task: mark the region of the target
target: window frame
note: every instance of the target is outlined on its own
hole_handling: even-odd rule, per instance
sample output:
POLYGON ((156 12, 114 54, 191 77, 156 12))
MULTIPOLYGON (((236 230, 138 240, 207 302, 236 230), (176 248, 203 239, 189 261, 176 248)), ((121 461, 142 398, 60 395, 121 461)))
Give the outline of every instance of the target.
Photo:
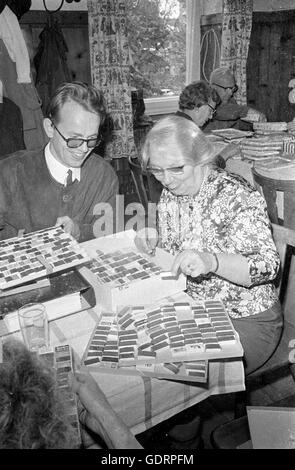
POLYGON ((163 97, 144 98, 145 107, 145 111, 147 115, 151 115, 171 114, 177 111, 178 107, 179 95, 175 95, 171 96, 163 97))
MULTIPOLYGON (((186 0, 187 22, 186 47, 186 84, 188 84, 195 80, 200 80, 200 49, 201 27, 201 18, 203 10, 203 2, 192 0, 186 0)), ((178 110, 179 95, 174 96, 158 97, 148 98, 144 99, 146 114, 151 115, 172 114, 178 110)))

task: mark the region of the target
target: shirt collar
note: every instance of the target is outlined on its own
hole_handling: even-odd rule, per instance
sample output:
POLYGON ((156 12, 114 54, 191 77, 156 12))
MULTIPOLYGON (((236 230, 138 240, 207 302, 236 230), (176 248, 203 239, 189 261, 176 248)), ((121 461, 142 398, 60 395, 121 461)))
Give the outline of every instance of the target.
POLYGON ((57 160, 52 153, 50 149, 50 141, 45 148, 45 158, 48 169, 51 175, 55 180, 61 184, 66 185, 66 181, 68 174, 68 170, 71 169, 72 171, 72 178, 73 182, 76 178, 79 182, 81 178, 81 168, 68 167, 64 165, 57 160))

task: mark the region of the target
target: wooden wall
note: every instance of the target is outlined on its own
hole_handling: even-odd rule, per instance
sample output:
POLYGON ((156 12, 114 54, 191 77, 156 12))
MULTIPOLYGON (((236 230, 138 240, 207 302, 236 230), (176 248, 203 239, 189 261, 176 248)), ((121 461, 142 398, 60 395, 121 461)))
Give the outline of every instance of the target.
POLYGON ((247 66, 247 91, 249 104, 259 109, 265 113, 269 121, 291 121, 295 115, 295 105, 288 103, 288 94, 290 90, 288 86, 289 81, 295 77, 295 10, 282 11, 268 13, 264 12, 254 12, 251 38, 247 66))
MULTIPOLYGON (((247 92, 248 104, 264 112, 269 121, 291 121, 295 115, 295 105, 289 103, 288 98, 289 91, 288 84, 291 79, 295 77, 295 9, 282 11, 264 12, 253 11, 253 20, 247 65, 247 92)), ((207 30, 214 29, 217 36, 221 39, 222 14, 213 14, 202 17, 202 24, 201 28, 202 38, 207 30)), ((203 65, 205 50, 203 46, 201 53, 201 79, 207 78, 212 67, 214 52, 213 48, 214 44, 210 43, 205 64, 203 65)))
MULTIPOLYGON (((91 83, 91 76, 89 52, 88 25, 88 13, 84 11, 67 11, 65 12, 61 11, 53 14, 59 20, 64 37, 69 51, 67 55, 67 63, 73 79, 91 83)), ((21 27, 24 32, 30 55, 31 61, 36 53, 39 42, 39 35, 45 26, 47 19, 47 13, 43 11, 28 11, 20 20, 21 27)))
MULTIPOLYGON (((288 84, 291 79, 295 77, 295 10, 264 12, 254 11, 252 30, 248 59, 247 74, 247 83, 248 103, 265 113, 269 121, 291 121, 295 115, 295 105, 288 103, 288 95, 289 91, 288 84)), ((69 50, 67 62, 73 79, 91 82, 91 77, 89 53, 88 26, 87 11, 62 11, 55 14, 59 19, 64 36, 69 50)), ((31 59, 35 54, 39 43, 39 35, 45 25, 47 17, 46 11, 29 11, 21 19, 21 25, 25 33, 29 46, 31 59)), ((208 51, 204 43, 201 53, 201 78, 209 78, 214 61, 214 49, 216 45, 211 31, 208 44, 208 51), (207 58, 204 63, 205 53, 207 58)), ((202 37, 210 30, 214 30, 217 38, 221 40, 221 32, 222 14, 216 14, 202 16, 202 37)))

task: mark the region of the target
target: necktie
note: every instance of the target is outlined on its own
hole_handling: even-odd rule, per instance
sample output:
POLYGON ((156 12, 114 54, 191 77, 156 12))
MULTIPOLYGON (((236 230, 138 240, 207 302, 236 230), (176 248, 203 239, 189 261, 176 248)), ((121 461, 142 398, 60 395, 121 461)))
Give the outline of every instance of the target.
POLYGON ((70 168, 67 173, 66 185, 67 187, 72 184, 72 171, 70 168))

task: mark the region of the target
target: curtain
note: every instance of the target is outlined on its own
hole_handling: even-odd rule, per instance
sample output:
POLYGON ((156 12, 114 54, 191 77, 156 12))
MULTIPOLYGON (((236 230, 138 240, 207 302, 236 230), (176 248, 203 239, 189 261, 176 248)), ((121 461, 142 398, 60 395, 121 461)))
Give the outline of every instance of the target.
POLYGON ((112 137, 105 147, 105 158, 109 158, 135 157, 136 153, 134 141, 133 128, 133 118, 131 98, 130 77, 130 56, 126 25, 126 7, 125 2, 114 0, 88 0, 88 16, 91 72, 93 85, 100 89, 103 93, 112 122, 112 137))
POLYGON ((246 67, 252 24, 253 0, 223 0, 223 17, 222 32, 221 55, 220 66, 225 66, 231 69, 235 75, 238 88, 235 98, 239 104, 247 104, 246 81, 246 67))

